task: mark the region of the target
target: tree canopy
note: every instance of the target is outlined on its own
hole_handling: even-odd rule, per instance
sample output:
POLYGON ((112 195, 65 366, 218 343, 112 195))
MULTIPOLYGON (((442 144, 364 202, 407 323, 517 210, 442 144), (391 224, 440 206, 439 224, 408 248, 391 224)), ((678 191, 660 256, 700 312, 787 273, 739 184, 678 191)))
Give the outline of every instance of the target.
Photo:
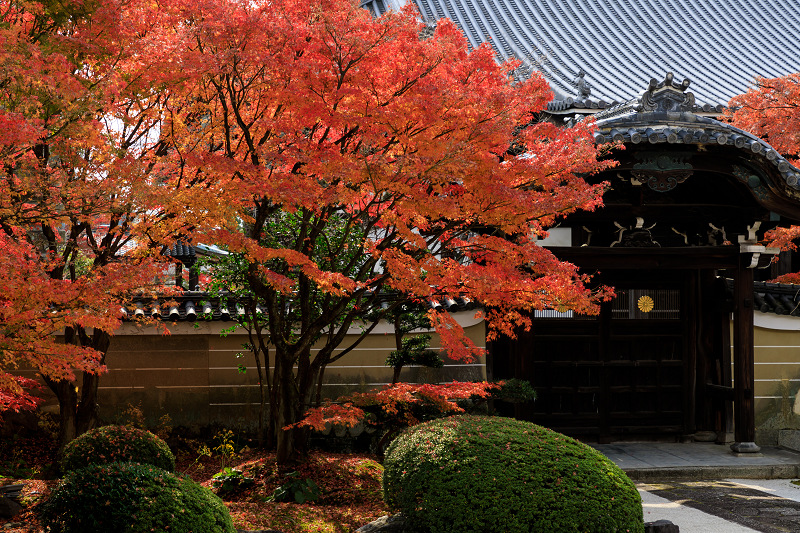
MULTIPOLYGON (((527 322, 527 311, 549 307, 592 313, 604 292, 592 293, 573 265, 563 263, 535 242, 558 219, 576 210, 599 207, 605 184, 590 186, 580 177, 612 165, 597 158, 605 148, 593 145, 591 120, 569 129, 537 120, 552 94, 543 77, 515 80, 516 62, 499 64, 488 44, 470 51, 464 37, 451 21, 440 20, 431 38, 419 38, 424 26, 412 8, 375 18, 350 0, 196 3, 184 29, 186 44, 176 49, 174 61, 185 81, 181 98, 171 102, 184 113, 174 115, 161 133, 173 150, 173 165, 192 185, 186 196, 215 214, 194 227, 194 238, 218 244, 237 256, 244 270, 236 279, 259 302, 265 331, 263 352, 274 354, 274 374, 266 376, 278 429, 296 422, 311 402, 311 394, 323 368, 350 350, 340 345, 354 324, 364 324, 364 333, 400 301, 465 296, 482 302, 491 331, 509 333, 527 322)), ((469 360, 480 353, 448 313, 430 311, 429 318, 450 358, 469 360)))
MULTIPOLYGON (((774 78, 756 78, 755 85, 744 94, 734 97, 729 103, 728 117, 735 126, 755 134, 766 140, 776 150, 796 166, 800 163, 800 73, 794 73, 782 77, 774 78)), ((800 238, 800 226, 780 227, 767 233, 765 237, 769 244, 784 250, 796 249, 795 239, 800 238)), ((777 281, 792 283, 800 282, 800 275, 792 273, 779 277, 777 281)))

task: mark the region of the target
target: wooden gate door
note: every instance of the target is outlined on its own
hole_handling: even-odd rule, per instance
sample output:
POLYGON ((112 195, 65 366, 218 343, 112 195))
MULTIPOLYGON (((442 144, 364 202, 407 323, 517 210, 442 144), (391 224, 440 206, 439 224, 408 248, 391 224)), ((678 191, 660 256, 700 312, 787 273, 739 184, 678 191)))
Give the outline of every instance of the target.
POLYGON ((684 431, 686 326, 682 286, 656 288, 634 287, 621 288, 616 286, 617 297, 603 307, 599 317, 583 317, 544 311, 535 317, 532 335, 526 336, 527 356, 519 353, 515 375, 531 381, 539 398, 519 416, 567 434, 592 440, 606 441, 639 438, 680 436, 684 431))

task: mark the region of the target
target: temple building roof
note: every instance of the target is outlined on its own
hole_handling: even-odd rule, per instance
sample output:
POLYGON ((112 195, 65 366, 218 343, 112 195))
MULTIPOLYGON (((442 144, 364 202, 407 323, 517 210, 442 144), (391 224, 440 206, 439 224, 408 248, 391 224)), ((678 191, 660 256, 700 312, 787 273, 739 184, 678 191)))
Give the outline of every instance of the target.
MULTIPOLYGON (((800 70, 800 13, 796 0, 740 0, 705 2, 690 0, 407 0, 415 3, 425 21, 432 24, 442 17, 450 18, 462 29, 472 48, 489 41, 501 59, 517 58, 523 61, 520 76, 537 69, 545 75, 556 95, 555 108, 568 100, 585 103, 576 107, 602 108, 641 96, 642 81, 662 77, 665 72, 673 72, 676 79, 691 78, 698 106, 709 111, 727 103, 731 97, 745 92, 756 76, 776 77, 800 70)), ((362 4, 376 14, 395 7, 402 0, 367 0, 362 4)))

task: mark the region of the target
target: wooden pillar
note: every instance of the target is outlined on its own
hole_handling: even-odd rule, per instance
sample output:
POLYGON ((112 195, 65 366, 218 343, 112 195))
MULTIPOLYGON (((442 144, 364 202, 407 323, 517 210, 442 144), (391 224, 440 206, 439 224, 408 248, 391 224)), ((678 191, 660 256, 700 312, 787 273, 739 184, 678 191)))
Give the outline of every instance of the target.
POLYGON ((598 358, 602 365, 599 380, 600 393, 598 398, 600 419, 599 426, 598 443, 611 443, 612 439, 609 416, 612 403, 610 396, 611 395, 609 373, 614 371, 613 366, 609 365, 612 355, 610 352, 610 340, 612 323, 612 306, 611 302, 602 302, 600 310, 600 315, 596 318, 599 322, 598 341, 598 358))
POLYGON ((183 283, 183 277, 182 273, 183 269, 183 264, 178 260, 175 264, 175 285, 178 287, 182 287, 183 283))
MULTIPOLYGON (((696 346, 698 362, 697 366, 696 389, 696 412, 698 429, 705 435, 716 428, 716 418, 715 407, 718 402, 712 393, 707 392, 707 384, 720 384, 720 380, 717 380, 714 372, 716 360, 715 355, 714 336, 716 323, 714 319, 716 318, 713 299, 716 295, 713 290, 715 279, 714 272, 710 270, 704 270, 699 273, 697 305, 698 309, 697 318, 697 341, 696 346)), ((729 327, 730 314, 727 318, 729 327)))
POLYGON ((696 402, 698 354, 698 327, 703 311, 699 294, 699 279, 698 271, 687 271, 681 294, 681 317, 684 340, 683 387, 683 432, 682 439, 688 441, 697 430, 696 409, 696 402))
POLYGON ((754 386, 754 323, 753 268, 748 268, 751 258, 749 253, 741 254, 734 282, 734 316, 733 320, 734 342, 734 398, 735 442, 730 447, 735 453, 754 453, 761 450, 755 443, 754 386))
MULTIPOLYGON (((715 370, 717 378, 717 383, 725 387, 731 387, 732 383, 731 368, 732 353, 731 332, 731 304, 726 297, 727 290, 722 280, 718 280, 718 315, 717 325, 719 337, 719 357, 715 362, 715 370)), ((733 397, 723 397, 719 403, 720 409, 719 415, 720 419, 717 442, 721 444, 733 442, 734 434, 733 397)))

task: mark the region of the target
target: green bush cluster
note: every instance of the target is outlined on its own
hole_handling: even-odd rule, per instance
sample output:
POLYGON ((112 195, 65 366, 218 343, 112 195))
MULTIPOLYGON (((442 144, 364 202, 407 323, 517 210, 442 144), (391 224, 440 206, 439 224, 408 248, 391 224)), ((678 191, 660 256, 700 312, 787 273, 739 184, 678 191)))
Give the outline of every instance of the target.
POLYGON ((393 511, 403 511, 413 530, 437 533, 499 531, 510 533, 526 533, 534 531, 581 532, 644 532, 643 515, 640 496, 630 479, 613 463, 594 449, 566 436, 527 422, 497 417, 458 416, 431 421, 411 428, 394 440, 387 450, 384 466, 384 498, 393 511))
POLYGON ((530 382, 514 378, 503 380, 503 383, 498 390, 494 391, 491 395, 492 399, 501 400, 511 403, 521 403, 534 401, 537 396, 535 391, 530 382))
POLYGON ((81 533, 87 531, 118 531, 122 533, 161 531, 192 533, 231 533, 235 531, 228 510, 216 495, 186 477, 174 475, 175 459, 167 444, 149 431, 125 426, 106 426, 89 431, 68 444, 62 456, 60 465, 66 476, 50 497, 40 508, 40 518, 51 533, 81 533))
POLYGON ((168 446, 164 441, 149 431, 126 426, 105 426, 91 430, 75 439, 66 446, 62 456, 60 464, 61 470, 65 473, 91 465, 102 464, 114 462, 133 462, 152 465, 167 471, 175 471, 175 458, 168 446))
POLYGON ((188 478, 178 477, 171 473, 151 465, 117 462, 101 465, 95 465, 70 472, 41 508, 40 517, 50 533, 81 533, 93 531, 116 531, 120 533, 158 532, 193 533, 232 533, 236 531, 229 514, 221 499, 188 478))

